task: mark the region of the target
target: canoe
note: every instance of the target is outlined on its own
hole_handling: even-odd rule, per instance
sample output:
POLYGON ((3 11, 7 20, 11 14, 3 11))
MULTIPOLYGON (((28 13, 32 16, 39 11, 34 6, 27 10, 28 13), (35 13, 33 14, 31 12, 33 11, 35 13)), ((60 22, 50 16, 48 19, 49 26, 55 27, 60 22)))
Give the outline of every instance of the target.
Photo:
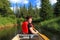
MULTIPOLYGON (((29 40, 30 39, 30 40, 45 40, 45 39, 42 38, 40 35, 37 35, 37 34, 17 34, 15 37, 12 38, 12 40, 29 40)), ((46 39, 46 40, 48 40, 46 39)))

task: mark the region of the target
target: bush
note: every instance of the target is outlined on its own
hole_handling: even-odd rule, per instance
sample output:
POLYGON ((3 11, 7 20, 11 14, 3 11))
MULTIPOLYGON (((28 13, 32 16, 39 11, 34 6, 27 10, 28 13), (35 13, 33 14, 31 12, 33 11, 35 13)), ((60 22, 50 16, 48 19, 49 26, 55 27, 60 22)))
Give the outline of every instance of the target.
POLYGON ((0 25, 11 24, 16 24, 16 17, 15 19, 8 17, 1 17, 0 20, 0 25))

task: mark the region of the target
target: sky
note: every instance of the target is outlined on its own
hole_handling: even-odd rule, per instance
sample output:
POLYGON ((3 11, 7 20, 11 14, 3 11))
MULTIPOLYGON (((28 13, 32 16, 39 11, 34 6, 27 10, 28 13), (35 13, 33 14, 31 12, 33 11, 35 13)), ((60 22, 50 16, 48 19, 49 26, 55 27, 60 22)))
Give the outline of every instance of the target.
MULTIPOLYGON (((31 1, 31 4, 32 2, 33 8, 36 4, 37 8, 40 8, 41 1, 39 0, 9 0, 11 4, 11 9, 14 7, 16 7, 16 2, 18 6, 18 7, 23 6, 24 3, 26 6, 27 7, 31 1)), ((52 5, 58 1, 55 0, 50 0, 50 1, 52 5)))

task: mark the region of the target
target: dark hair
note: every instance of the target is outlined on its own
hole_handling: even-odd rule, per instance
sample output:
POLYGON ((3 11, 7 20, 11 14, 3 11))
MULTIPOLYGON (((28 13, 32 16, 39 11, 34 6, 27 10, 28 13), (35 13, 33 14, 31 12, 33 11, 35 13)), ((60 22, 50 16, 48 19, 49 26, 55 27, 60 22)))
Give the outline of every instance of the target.
POLYGON ((27 20, 30 18, 32 18, 32 16, 27 16, 26 19, 27 20))

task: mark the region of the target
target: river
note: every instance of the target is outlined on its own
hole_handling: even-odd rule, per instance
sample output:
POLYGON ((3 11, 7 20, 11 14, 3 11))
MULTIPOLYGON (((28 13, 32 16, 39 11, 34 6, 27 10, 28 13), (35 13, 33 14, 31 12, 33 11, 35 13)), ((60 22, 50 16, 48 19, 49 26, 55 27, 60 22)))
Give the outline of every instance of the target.
MULTIPOLYGON (((41 28, 41 27, 39 27, 41 25, 35 24, 35 27, 41 33, 45 35, 51 40, 60 40, 60 32, 54 30, 53 31, 48 29, 48 28, 41 28)), ((0 36, 0 40, 11 40, 14 36, 18 34, 21 28, 20 28, 20 26, 14 27, 10 29, 9 31, 5 30, 2 32, 3 35, 4 31, 7 31, 6 35, 3 36, 0 36), (17 27, 19 27, 17 28, 17 27)))

